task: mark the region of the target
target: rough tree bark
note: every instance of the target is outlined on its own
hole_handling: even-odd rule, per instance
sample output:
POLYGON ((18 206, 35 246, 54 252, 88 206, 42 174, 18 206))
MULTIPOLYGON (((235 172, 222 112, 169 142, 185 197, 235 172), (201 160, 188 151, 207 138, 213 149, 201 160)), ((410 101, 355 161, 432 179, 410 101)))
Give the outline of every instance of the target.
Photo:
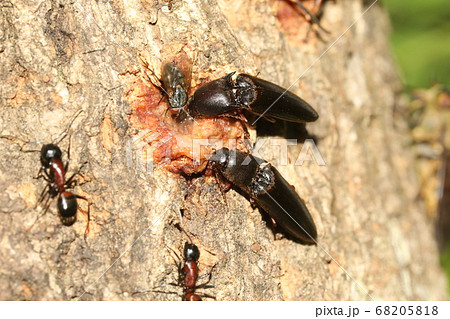
MULTIPOLYGON (((302 145, 288 147, 290 165, 279 165, 279 170, 295 187, 312 213, 319 232, 319 246, 306 247, 285 238, 277 241, 258 210, 233 189, 226 193, 226 203, 215 180, 197 175, 188 193, 186 178, 157 167, 153 174, 147 174, 126 163, 127 146, 139 132, 130 120, 133 110, 125 98, 130 78, 138 77, 138 56, 145 52, 156 69, 164 58, 161 53, 169 43, 185 43, 196 52, 193 74, 213 74, 212 79, 232 70, 254 74, 288 88, 366 8, 370 1, 337 1, 324 3, 322 23, 331 33, 320 32, 324 40, 320 41, 300 12, 281 1, 253 0, 222 0, 172 1, 172 10, 165 1, 103 1, 29 0, 25 1, 3 1, 0 5, 0 36, 1 100, 0 119, 2 159, 0 163, 0 217, 1 233, 0 300, 73 300, 82 296, 81 300, 180 300, 176 294, 153 293, 132 295, 137 291, 174 281, 177 271, 172 250, 180 254, 186 235, 179 230, 179 223, 201 250, 200 266, 204 274, 214 265, 212 283, 216 288, 205 291, 220 300, 351 300, 380 299, 446 299, 445 280, 439 269, 437 251, 431 228, 422 212, 424 206, 416 200, 417 186, 407 142, 405 122, 395 114, 395 95, 401 87, 388 50, 389 22, 381 7, 376 4, 291 88, 317 109, 321 117, 318 122, 307 126, 309 137, 313 135, 327 166, 319 166, 313 162, 300 166, 293 165, 302 145), (90 232, 84 240, 86 217, 81 213, 73 227, 61 226, 53 201, 48 213, 39 218, 40 209, 34 208, 45 182, 33 179, 39 168, 39 153, 25 151, 40 148, 36 141, 48 143, 58 138, 78 110, 83 110, 70 126, 67 137, 59 143, 65 155, 71 140, 71 171, 81 170, 75 192, 88 198, 92 202, 90 232)), ((258 136, 305 139, 305 129, 283 123, 264 123, 258 123, 258 136)), ((259 153, 277 166, 276 148, 265 147, 259 153)), ((171 286, 157 289, 182 292, 171 286)), ((86 211, 87 205, 80 200, 81 210, 86 211)), ((304 1, 312 9, 312 1, 304 1)))

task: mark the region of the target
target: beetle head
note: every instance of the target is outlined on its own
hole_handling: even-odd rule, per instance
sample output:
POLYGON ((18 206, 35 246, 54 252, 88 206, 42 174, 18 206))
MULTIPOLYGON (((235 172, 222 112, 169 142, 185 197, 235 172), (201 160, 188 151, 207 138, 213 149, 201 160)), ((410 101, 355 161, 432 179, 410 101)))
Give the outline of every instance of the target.
POLYGON ((224 168, 228 166, 229 159, 230 157, 230 153, 229 149, 225 148, 221 148, 223 149, 216 150, 211 156, 209 160, 209 161, 213 163, 214 165, 223 170, 224 168))

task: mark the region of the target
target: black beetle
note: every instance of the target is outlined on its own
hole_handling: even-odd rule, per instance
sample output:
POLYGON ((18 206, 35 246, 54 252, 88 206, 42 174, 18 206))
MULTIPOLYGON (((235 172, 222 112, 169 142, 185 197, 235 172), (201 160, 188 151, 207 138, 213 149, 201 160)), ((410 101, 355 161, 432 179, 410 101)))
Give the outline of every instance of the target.
POLYGON ((234 72, 223 77, 210 82, 197 89, 193 96, 188 103, 187 110, 192 117, 209 117, 216 116, 239 110, 246 110, 257 115, 266 117, 267 119, 274 118, 299 123, 312 122, 318 119, 318 114, 308 103, 294 94, 272 83, 247 74, 239 74, 234 81, 233 79, 234 72))
POLYGON ((303 244, 308 245, 315 245, 317 237, 317 231, 313 220, 307 208, 292 186, 284 179, 275 167, 263 160, 246 153, 240 151, 223 148, 214 152, 209 160, 212 164, 213 168, 219 171, 224 178, 247 194, 258 206, 268 213, 273 220, 287 233, 297 239, 303 244))

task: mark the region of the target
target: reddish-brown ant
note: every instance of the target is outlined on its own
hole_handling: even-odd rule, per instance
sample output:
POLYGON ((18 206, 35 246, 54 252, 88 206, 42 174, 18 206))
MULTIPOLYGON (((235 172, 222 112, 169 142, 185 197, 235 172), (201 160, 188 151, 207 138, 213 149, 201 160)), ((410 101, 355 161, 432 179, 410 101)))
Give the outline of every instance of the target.
MULTIPOLYGON (((188 301, 200 301, 202 300, 200 295, 195 293, 195 290, 199 288, 211 288, 215 287, 208 284, 211 279, 211 273, 207 276, 209 277, 208 281, 204 284, 196 286, 196 281, 197 283, 199 269, 198 268, 199 263, 198 262, 200 256, 200 252, 197 246, 193 244, 186 242, 184 248, 184 267, 179 266, 179 281, 178 285, 182 286, 184 290, 183 300, 188 301)), ((203 294, 204 297, 215 298, 209 295, 203 294)), ((199 278, 206 277, 204 275, 199 278)))
MULTIPOLYGON (((208 285, 211 279, 213 266, 209 274, 206 274, 199 277, 199 262, 200 252, 197 246, 191 243, 185 242, 183 254, 183 261, 178 264, 178 282, 161 285, 160 287, 167 285, 183 287, 183 301, 201 301, 203 297, 215 299, 215 297, 207 294, 200 294, 196 293, 196 289, 202 289, 213 288, 216 286, 208 285), (203 284, 197 286, 197 281, 208 276, 208 280, 203 284)), ((152 289, 133 293, 135 294, 139 293, 154 292, 170 294, 177 294, 179 293, 152 289)), ((174 252, 178 256, 178 255, 174 252)))
POLYGON ((44 215, 49 207, 49 199, 58 196, 57 203, 58 212, 63 225, 70 226, 76 221, 76 215, 78 207, 77 198, 88 202, 87 223, 86 232, 88 232, 89 226, 89 202, 85 197, 68 192, 67 189, 72 187, 73 179, 75 177, 76 173, 66 180, 65 176, 68 168, 69 161, 64 165, 62 161, 62 153, 60 148, 54 144, 44 144, 41 150, 40 160, 42 165, 37 178, 43 177, 48 183, 42 192, 38 203, 45 201, 44 215))

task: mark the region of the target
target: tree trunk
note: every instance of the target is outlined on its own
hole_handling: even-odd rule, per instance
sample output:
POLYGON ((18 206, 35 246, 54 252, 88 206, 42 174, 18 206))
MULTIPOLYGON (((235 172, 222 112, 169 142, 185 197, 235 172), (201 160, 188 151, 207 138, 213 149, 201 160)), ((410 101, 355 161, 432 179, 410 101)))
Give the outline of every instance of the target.
MULTIPOLYGON (((4 151, 0 167, 1 246, 0 300, 178 300, 183 290, 166 284, 177 280, 176 255, 181 256, 184 242, 191 240, 200 248, 200 274, 212 273, 211 288, 203 291, 219 300, 324 300, 411 299, 446 299, 445 280, 439 268, 437 251, 431 227, 423 213, 423 204, 416 199, 418 188, 408 147, 405 120, 395 113, 396 94, 402 89, 388 47, 389 22, 381 7, 376 4, 322 56, 325 51, 369 5, 369 1, 337 1, 324 3, 321 23, 332 32, 308 32, 310 25, 300 10, 285 1, 249 0, 143 1, 3 1, 1 5, 0 61, 1 75, 0 145, 4 151), (168 55, 176 56, 181 47, 193 57, 193 83, 215 79, 232 71, 245 72, 287 87, 306 71, 291 89, 315 107, 321 116, 317 122, 306 127, 287 123, 261 121, 256 125, 258 138, 266 137, 304 140, 311 135, 326 163, 323 167, 312 161, 300 166, 294 165, 303 144, 288 147, 289 165, 284 165, 274 155, 280 149, 267 143, 258 154, 275 165, 303 198, 316 223, 319 233, 318 246, 305 246, 274 234, 263 215, 241 194, 232 189, 224 194, 214 178, 201 173, 189 176, 171 172, 157 162, 151 175, 139 168, 132 146, 138 143, 142 133, 153 134, 151 126, 145 129, 138 122, 136 105, 145 75, 139 57, 143 57, 156 74, 168 55), (63 226, 57 216, 56 199, 51 200, 49 212, 41 217, 43 204, 37 202, 46 182, 35 178, 40 167, 39 154, 41 143, 59 142, 65 160, 70 141, 70 164, 68 176, 77 171, 75 193, 89 199, 91 217, 89 233, 84 237, 87 218, 81 212, 73 227, 63 226), (148 288, 156 291, 133 294, 148 288)), ((159 91, 148 81, 148 87, 156 101, 160 99, 159 91)), ((88 205, 81 199, 79 211, 86 212, 88 205)), ((303 1, 315 13, 313 1, 303 1)), ((255 142, 255 129, 250 129, 250 135, 255 142)))

